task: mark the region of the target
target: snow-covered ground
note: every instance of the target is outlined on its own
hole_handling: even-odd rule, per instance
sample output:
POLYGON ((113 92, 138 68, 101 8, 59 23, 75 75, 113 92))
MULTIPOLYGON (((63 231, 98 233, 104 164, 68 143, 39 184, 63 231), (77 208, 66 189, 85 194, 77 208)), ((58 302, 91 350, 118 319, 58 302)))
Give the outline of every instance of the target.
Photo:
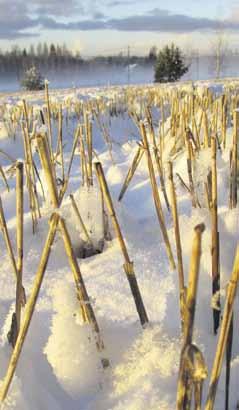
MULTIPOLYGON (((93 123, 93 146, 104 169, 119 221, 135 271, 150 322, 145 329, 141 327, 123 267, 124 262, 117 239, 112 231, 112 240, 106 242, 103 253, 86 259, 79 259, 80 268, 97 317, 110 366, 103 371, 90 326, 82 323, 73 277, 59 233, 54 244, 37 305, 10 390, 2 409, 31 410, 126 410, 175 410, 179 361, 182 344, 180 329, 177 272, 170 269, 154 205, 148 171, 146 157, 142 161, 122 201, 117 201, 125 176, 136 152, 140 133, 126 112, 116 117, 102 116, 109 132, 112 143, 113 163, 97 123, 93 123)), ((200 193, 210 165, 210 149, 200 151, 195 163, 194 175, 202 208, 192 208, 190 196, 175 178, 177 192, 185 276, 187 282, 194 226, 203 222, 207 228, 203 235, 201 264, 195 325, 194 340, 203 352, 210 373, 216 347, 217 337, 213 333, 211 307, 211 227, 210 214, 200 193)), ((218 152, 218 210, 219 216, 221 283, 222 289, 221 301, 224 305, 226 285, 232 270, 232 266, 239 235, 239 209, 228 210, 229 186, 229 152, 232 130, 228 129, 228 149, 218 152)), ((15 299, 15 283, 11 265, 2 236, 0 236, 0 256, 1 264, 0 287, 0 379, 4 378, 12 349, 7 340, 15 299)), ((38 225, 37 233, 33 236, 28 201, 28 194, 25 186, 24 264, 23 279, 27 297, 30 293, 48 229, 48 221, 51 211, 48 203, 42 202, 42 217, 38 225)), ((60 211, 64 217, 76 248, 82 234, 70 204, 69 194, 74 193, 80 209, 85 212, 87 206, 87 198, 80 189, 80 160, 77 154, 74 159, 68 190, 60 211)), ((6 114, 15 111, 23 96, 2 96, 0 103, 0 108, 4 106, 5 117, 0 115, 0 148, 15 159, 23 159, 23 148, 20 130, 16 130, 15 139, 8 133, 4 121, 6 114)), ((123 101, 124 91, 119 88, 54 93, 54 101, 61 101, 66 108, 74 101, 104 97, 119 98, 123 101)), ((1 179, 0 191, 11 239, 16 252, 15 179, 9 179, 10 191, 6 190, 1 179)), ((239 398, 238 386, 239 374, 239 321, 235 313, 235 320, 231 383, 230 409, 235 409, 239 398)), ((63 130, 65 161, 69 161, 77 119, 71 115, 69 107, 69 120, 64 122, 63 130)), ((187 182, 187 168, 186 153, 183 148, 174 159, 174 174, 178 173, 187 182)), ((218 390, 215 409, 224 410, 225 372, 223 367, 218 390)), ((170 241, 176 258, 174 232, 171 214, 167 210, 161 197, 170 241)), ((42 104, 42 93, 24 96, 37 110, 42 104)), ((6 172, 11 162, 1 154, 0 163, 6 172)), ((170 138, 165 149, 164 167, 170 158, 170 138)), ((210 84, 214 92, 222 92, 222 86, 210 84)), ((159 117, 159 111, 154 109, 154 118, 157 124, 159 117)), ((204 386, 204 397, 208 388, 208 379, 204 386)), ((239 305, 237 298, 235 308, 237 313, 239 305)))

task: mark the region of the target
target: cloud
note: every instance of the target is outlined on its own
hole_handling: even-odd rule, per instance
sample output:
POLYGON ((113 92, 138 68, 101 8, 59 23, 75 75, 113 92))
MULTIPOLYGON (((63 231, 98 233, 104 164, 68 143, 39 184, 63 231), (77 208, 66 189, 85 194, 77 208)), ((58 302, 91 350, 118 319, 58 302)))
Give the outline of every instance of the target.
POLYGON ((0 0, 0 39, 14 39, 24 37, 36 36, 38 33, 24 33, 24 30, 31 29, 36 27, 36 23, 28 16, 26 4, 18 0, 14 0, 8 1, 4 0, 0 0))
POLYGON ((218 21, 204 18, 196 18, 184 15, 172 14, 164 12, 160 13, 158 9, 156 13, 151 13, 144 15, 135 15, 120 19, 112 19, 107 22, 108 27, 113 28, 120 31, 131 31, 172 32, 191 32, 200 30, 211 29, 216 29, 218 25, 218 21))
POLYGON ((153 8, 155 9, 149 10, 147 14, 153 16, 169 16, 171 14, 169 10, 157 8, 153 8))
POLYGON ((91 20, 86 20, 78 22, 71 22, 67 23, 59 22, 52 18, 44 17, 37 19, 36 23, 46 29, 51 30, 80 30, 84 31, 95 30, 101 30, 106 28, 105 26, 105 22, 103 22, 99 19, 91 20))
MULTIPOLYGON (((44 30, 92 31, 97 30, 113 30, 129 32, 152 32, 189 33, 197 31, 216 30, 219 28, 234 30, 239 30, 239 19, 228 19, 223 21, 214 19, 195 17, 189 16, 182 14, 175 14, 166 9, 155 8, 143 14, 137 14, 125 17, 113 18, 106 18, 102 12, 97 6, 100 3, 96 0, 66 0, 32 0, 22 2, 22 0, 0 0, 1 13, 0 16, 0 39, 15 39, 23 37, 37 36, 44 30), (79 14, 81 19, 77 21, 79 14)), ((121 4, 127 0, 112 0, 109 2, 103 1, 104 4, 112 5, 121 4)), ((128 0, 128 4, 135 0, 128 0)))
MULTIPOLYGON (((91 6, 95 4, 95 0, 13 0, 0 0, 0 39, 15 39, 25 37, 38 36, 41 34, 37 31, 40 26, 44 27, 48 25, 53 28, 58 28, 58 20, 64 17, 64 19, 87 15, 91 6), (35 29, 35 32, 29 32, 29 29, 35 29)), ((91 19, 95 19, 94 15, 98 12, 96 5, 91 19)), ((64 26, 59 25, 60 28, 64 26)))
POLYGON ((113 0, 107 3, 108 8, 109 7, 115 7, 127 5, 131 5, 137 3, 137 0, 113 0))
POLYGON ((28 8, 29 12, 34 13, 39 16, 45 15, 46 16, 52 16, 56 17, 60 16, 67 17, 71 17, 77 14, 85 14, 85 9, 84 5, 80 2, 76 0, 69 0, 65 1, 57 0, 32 0, 29 4, 28 8))
POLYGON ((154 9, 143 15, 133 15, 128 17, 103 20, 88 20, 76 22, 63 23, 59 23, 53 20, 50 21, 46 20, 45 21, 41 20, 42 25, 46 28, 51 29, 80 30, 109 30, 126 31, 130 32, 133 31, 138 32, 142 31, 155 32, 163 32, 186 33, 208 30, 218 30, 219 28, 235 30, 239 30, 239 23, 228 20, 223 21, 205 18, 197 18, 179 14, 173 14, 166 10, 154 9))
POLYGON ((101 20, 105 19, 105 15, 101 12, 95 11, 97 12, 94 12, 93 16, 95 20, 101 20))
POLYGON ((5 30, 2 28, 0 28, 0 39, 5 40, 15 40, 23 38, 36 38, 40 36, 40 34, 36 32, 32 32, 24 33, 20 31, 13 30, 9 31, 10 30, 5 30))

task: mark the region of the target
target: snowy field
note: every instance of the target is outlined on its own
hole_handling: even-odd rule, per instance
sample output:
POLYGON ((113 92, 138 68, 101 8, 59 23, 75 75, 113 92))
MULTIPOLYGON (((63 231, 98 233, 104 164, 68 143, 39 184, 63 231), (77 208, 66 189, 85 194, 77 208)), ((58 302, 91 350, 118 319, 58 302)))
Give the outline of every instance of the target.
MULTIPOLYGON (((138 128, 129 113, 133 111, 144 121, 144 107, 149 103, 157 145, 163 123, 164 133, 162 163, 166 188, 169 197, 168 160, 172 160, 177 197, 185 279, 187 285, 194 229, 197 224, 204 223, 206 228, 202 238, 202 250, 193 341, 203 353, 208 369, 208 377, 204 384, 203 399, 205 403, 218 337, 213 334, 211 259, 211 216, 205 197, 204 184, 211 166, 211 148, 203 146, 197 151, 193 160, 193 180, 199 206, 193 208, 190 194, 176 176, 177 172, 188 186, 187 151, 180 131, 175 137, 170 133, 172 108, 170 97, 173 87, 114 87, 50 92, 52 111, 53 150, 56 152, 58 121, 54 114, 61 103, 63 111, 63 144, 65 170, 69 164, 76 127, 83 120, 80 110, 85 104, 88 111, 99 103, 99 121, 91 115, 94 161, 101 161, 114 204, 116 213, 136 275, 150 323, 142 329, 123 267, 124 261, 117 237, 109 217, 110 240, 105 240, 103 252, 85 259, 77 259, 98 322, 105 349, 103 353, 110 363, 108 368, 102 369, 101 354, 96 350, 95 337, 89 324, 83 323, 79 302, 76 296, 74 279, 68 263, 60 233, 57 233, 34 314, 8 395, 1 409, 32 410, 171 410, 176 409, 177 383, 182 342, 177 269, 171 270, 155 208, 149 176, 147 159, 144 155, 122 200, 118 199, 125 177, 136 153, 141 136, 138 128), (164 123, 159 98, 161 92, 164 96, 164 123)), ((46 182, 34 141, 34 131, 45 132, 40 122, 39 110, 46 107, 43 93, 0 96, 0 163, 7 177, 9 192, 1 178, 0 189, 7 226, 15 255, 17 251, 16 238, 15 174, 8 171, 14 161, 25 159, 21 127, 25 122, 22 110, 22 98, 26 100, 28 108, 32 107, 30 125, 33 157, 45 188, 46 182)), ((227 115, 226 146, 217 151, 218 217, 220 238, 221 305, 223 310, 227 284, 231 274, 239 236, 239 208, 229 209, 230 154, 233 138, 233 119, 229 109, 227 115)), ((73 193, 94 244, 102 238, 101 196, 94 173, 94 188, 89 192, 82 184, 80 148, 76 147, 67 190, 59 211, 66 222, 75 250, 86 239, 71 205, 69 195, 73 193)), ((33 236, 28 189, 24 186, 24 243, 23 282, 28 300, 49 227, 48 221, 54 209, 48 190, 44 201, 39 182, 37 182, 42 217, 38 221, 36 232, 33 236)), ((0 278, 0 379, 4 379, 12 351, 7 338, 15 305, 15 281, 12 266, 2 234, 0 240, 1 273, 0 278)), ((239 322, 237 297, 234 308, 234 338, 231 363, 230 410, 236 410, 239 399, 238 383, 239 377, 239 322)), ((238 92, 239 82, 232 80, 224 83, 199 83, 194 91, 201 97, 207 88, 211 90, 212 98, 219 101, 224 92, 228 97, 228 108, 238 92)), ((154 163, 168 236, 177 265, 174 230, 171 212, 167 209, 154 163)), ((214 409, 223 410, 225 397, 225 366, 223 365, 214 409)), ((180 110, 193 90, 190 85, 178 85, 180 110)), ((201 110, 197 109, 195 122, 199 128, 201 110)), ((218 137, 222 145, 222 130, 218 123, 218 137)), ((205 130, 202 125, 199 138, 203 143, 205 130)), ((57 177, 62 172, 59 162, 56 166, 57 177)), ((210 125, 211 112, 208 108, 207 113, 210 125)))

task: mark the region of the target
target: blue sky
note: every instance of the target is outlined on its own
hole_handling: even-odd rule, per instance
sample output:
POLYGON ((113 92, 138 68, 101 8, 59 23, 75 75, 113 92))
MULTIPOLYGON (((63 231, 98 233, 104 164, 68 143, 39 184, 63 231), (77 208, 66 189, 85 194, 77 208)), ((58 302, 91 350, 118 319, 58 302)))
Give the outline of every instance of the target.
POLYGON ((0 0, 0 47, 5 49, 17 44, 23 47, 40 41, 66 43, 70 48, 79 49, 83 55, 108 54, 121 51, 125 52, 129 44, 133 53, 142 54, 147 53, 150 47, 154 45, 161 47, 166 43, 174 41, 188 51, 193 50, 206 51, 210 49, 219 31, 223 34, 231 48, 236 48, 239 40, 239 1, 231 0, 171 0, 163 1, 149 0, 36 0, 0 0))

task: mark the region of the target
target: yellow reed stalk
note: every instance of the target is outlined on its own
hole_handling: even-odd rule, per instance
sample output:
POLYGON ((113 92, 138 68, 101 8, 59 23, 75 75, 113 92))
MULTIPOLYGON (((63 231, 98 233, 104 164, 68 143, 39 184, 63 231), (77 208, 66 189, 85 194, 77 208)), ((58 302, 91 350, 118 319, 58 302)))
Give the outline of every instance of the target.
POLYGON ((210 379, 209 389, 206 403, 205 410, 213 410, 217 391, 217 388, 221 372, 223 361, 223 359, 227 343, 231 322, 233 311, 233 305, 235 300, 237 287, 239 278, 239 247, 238 245, 236 252, 233 269, 227 290, 227 294, 223 313, 223 317, 216 351, 210 379))
POLYGON ((172 162, 168 162, 169 189, 170 187, 170 200, 172 213, 174 224, 176 246, 178 265, 178 270, 179 292, 180 307, 181 317, 182 325, 184 321, 185 298, 184 272, 183 268, 183 264, 182 251, 180 233, 178 213, 177 206, 177 200, 174 183, 173 176, 173 166, 172 162))
POLYGON ((58 215, 55 213, 51 219, 50 226, 49 230, 40 261, 35 278, 32 292, 28 300, 25 310, 24 319, 20 328, 14 349, 11 356, 7 371, 3 381, 3 384, 0 391, 0 401, 3 402, 7 396, 9 388, 15 372, 26 336, 28 331, 37 300, 40 290, 50 253, 52 244, 54 240, 59 219, 58 215))
POLYGON ((24 174, 23 176, 24 170, 22 162, 18 162, 16 166, 16 210, 17 232, 16 236, 17 248, 17 270, 18 274, 17 278, 16 295, 16 312, 17 336, 20 330, 21 318, 22 294, 22 284, 23 262, 23 241, 24 217, 23 182, 24 174))
POLYGON ((150 151, 147 137, 145 127, 143 123, 141 123, 141 133, 143 140, 144 147, 146 150, 148 162, 149 175, 153 193, 153 197, 158 218, 158 219, 166 248, 166 250, 169 260, 171 268, 174 269, 176 268, 171 247, 168 236, 167 231, 165 224, 163 212, 159 194, 156 179, 152 160, 150 151))
POLYGON ((48 148, 48 144, 47 143, 44 135, 40 134, 39 133, 36 137, 36 138, 38 149, 39 154, 43 170, 44 170, 46 181, 48 188, 51 201, 54 208, 58 208, 59 204, 59 200, 57 188, 56 181, 53 174, 52 168, 52 164, 50 160, 48 148))
POLYGON ((143 326, 148 323, 148 319, 147 315, 138 285, 136 276, 134 271, 133 264, 130 260, 126 245, 119 225, 117 217, 115 212, 114 207, 107 184, 104 174, 102 166, 100 162, 95 163, 95 167, 99 184, 110 215, 112 219, 113 224, 120 246, 125 261, 124 268, 130 287, 134 300, 141 324, 143 326))

